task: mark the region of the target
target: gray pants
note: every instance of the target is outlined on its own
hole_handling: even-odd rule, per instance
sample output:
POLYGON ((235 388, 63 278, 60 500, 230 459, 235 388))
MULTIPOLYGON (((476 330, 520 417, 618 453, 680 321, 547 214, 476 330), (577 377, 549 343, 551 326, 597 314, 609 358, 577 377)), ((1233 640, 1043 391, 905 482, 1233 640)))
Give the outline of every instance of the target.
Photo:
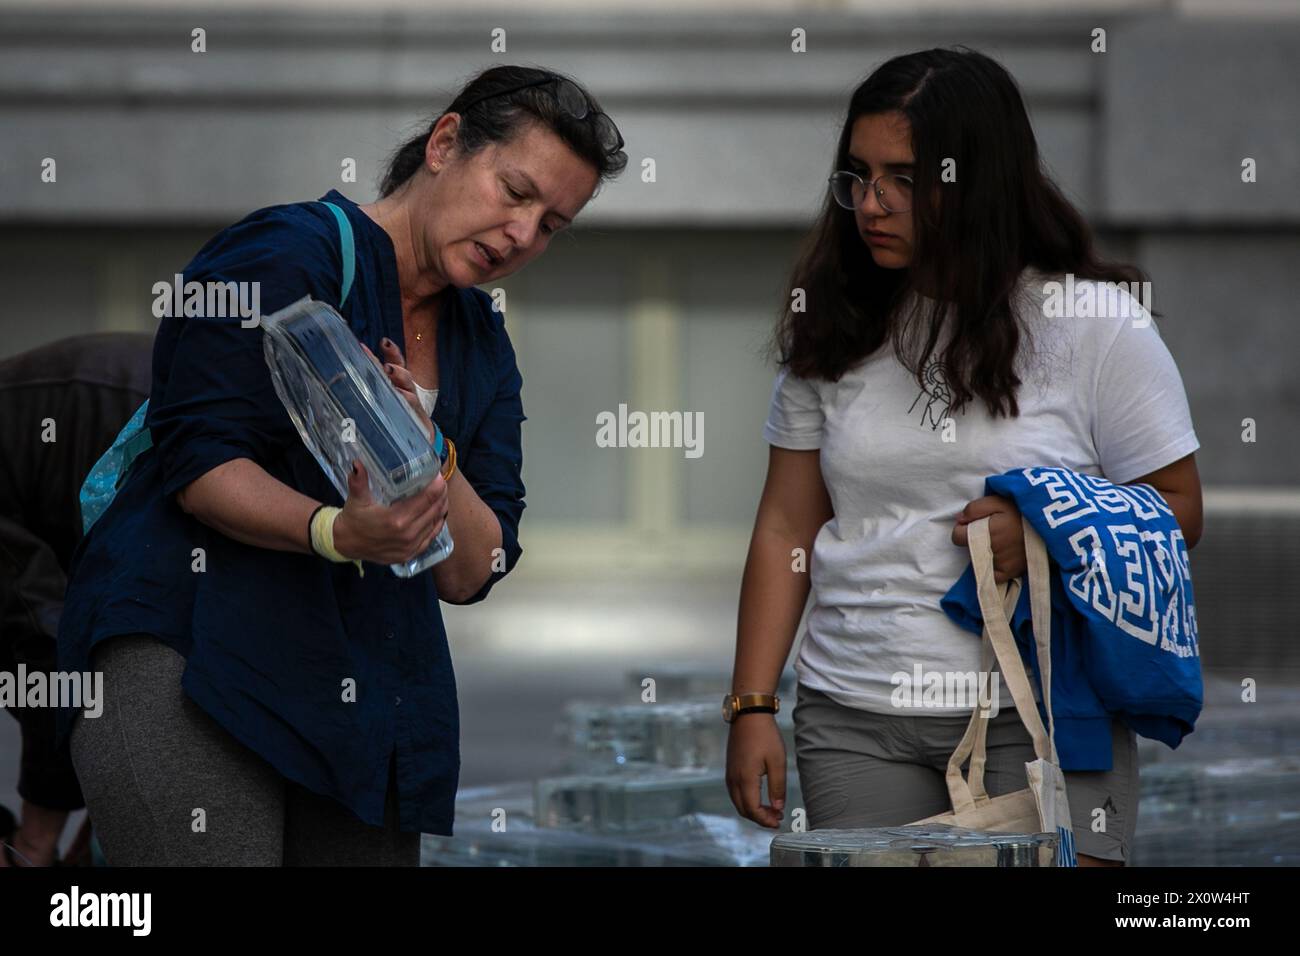
MULTIPOLYGON (((794 718, 797 767, 809 829, 900 826, 952 809, 945 779, 947 763, 969 724, 969 715, 941 715, 879 714, 841 705, 826 694, 799 683, 794 718)), ((1118 720, 1112 720, 1113 770, 1104 772, 1068 772, 1064 774, 1077 852, 1108 861, 1129 860, 1138 810, 1138 765, 1135 734, 1118 720)), ((987 733, 985 783, 988 794, 993 796, 1027 787, 1025 763, 1035 759, 1032 741, 1014 708, 1006 707, 991 720, 987 733)))
POLYGON ((106 862, 116 866, 330 866, 335 865, 418 866, 421 834, 398 831, 395 762, 391 760, 384 828, 367 825, 341 804, 284 779, 272 766, 225 731, 183 693, 180 683, 186 659, 148 634, 113 637, 96 646, 91 667, 104 674, 104 710, 96 719, 77 714, 71 737, 71 754, 106 862))

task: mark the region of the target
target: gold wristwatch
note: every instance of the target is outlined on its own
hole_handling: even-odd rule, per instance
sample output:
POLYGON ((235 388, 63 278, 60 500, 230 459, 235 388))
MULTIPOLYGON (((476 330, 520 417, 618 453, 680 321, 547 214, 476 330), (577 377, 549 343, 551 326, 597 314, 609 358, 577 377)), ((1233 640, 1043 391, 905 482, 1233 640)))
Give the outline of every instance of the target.
POLYGON ((728 694, 723 697, 722 715, 725 722, 730 723, 738 716, 744 713, 755 712, 776 714, 779 710, 780 704, 779 697, 773 694, 753 693, 741 694, 743 695, 728 694))

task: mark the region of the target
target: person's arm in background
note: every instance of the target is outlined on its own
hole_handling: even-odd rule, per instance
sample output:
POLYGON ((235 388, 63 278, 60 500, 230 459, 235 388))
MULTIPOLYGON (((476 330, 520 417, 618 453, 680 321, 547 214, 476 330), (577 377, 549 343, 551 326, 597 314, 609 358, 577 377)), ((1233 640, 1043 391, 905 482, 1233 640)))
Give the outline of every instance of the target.
MULTIPOLYGON (((811 588, 807 566, 817 532, 832 516, 832 507, 821 476, 819 450, 792 450, 771 446, 766 482, 760 501, 744 571, 738 613, 737 637, 732 693, 775 693, 811 588), (804 570, 795 570, 796 548, 802 550, 804 570)), ((726 781, 733 803, 742 815, 768 828, 780 826, 785 792, 786 753, 774 715, 751 713, 734 718, 728 738, 726 781), (772 807, 760 804, 761 777, 766 774, 772 807)))
POLYGON ((0 517, 0 632, 8 639, 20 635, 39 635, 48 640, 50 653, 48 663, 52 663, 67 582, 66 577, 52 548, 29 530, 9 518, 0 517))
MULTIPOLYGON (((66 579, 55 552, 44 542, 10 518, 0 518, 0 658, 11 666, 25 667, 28 673, 51 673, 58 669, 57 630, 63 607, 66 579)), ((10 713, 21 725, 21 767, 16 785, 23 794, 20 819, 6 842, 27 865, 50 866, 57 862, 59 842, 71 808, 84 806, 68 750, 54 747, 55 713, 54 708, 17 708, 10 713)), ((4 860, 0 869, 13 865, 4 860)), ((70 847, 70 860, 76 847, 70 847)))

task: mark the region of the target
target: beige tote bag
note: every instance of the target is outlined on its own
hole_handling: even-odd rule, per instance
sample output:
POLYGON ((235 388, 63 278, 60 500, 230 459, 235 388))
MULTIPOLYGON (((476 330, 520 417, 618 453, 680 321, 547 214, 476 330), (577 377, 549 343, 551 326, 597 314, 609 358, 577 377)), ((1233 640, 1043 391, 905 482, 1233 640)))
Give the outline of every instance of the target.
POLYGON ((1054 722, 1051 717, 1050 570, 1045 544, 1029 522, 1022 517, 1029 581, 1033 632, 1042 683, 1043 701, 1050 719, 1045 729, 1033 697, 1030 683, 1009 624, 1021 590, 1020 579, 1001 586, 995 583, 988 516, 968 524, 968 542, 984 624, 981 670, 988 673, 994 656, 1021 718, 1033 741, 1036 760, 1026 763, 1027 788, 990 798, 984 787, 988 717, 982 717, 976 705, 964 736, 949 759, 946 778, 953 810, 916 821, 912 825, 939 823, 995 832, 1042 832, 1058 834, 1057 866, 1077 866, 1072 826, 1065 785, 1054 744, 1054 722), (966 779, 960 770, 969 755, 971 765, 966 779))

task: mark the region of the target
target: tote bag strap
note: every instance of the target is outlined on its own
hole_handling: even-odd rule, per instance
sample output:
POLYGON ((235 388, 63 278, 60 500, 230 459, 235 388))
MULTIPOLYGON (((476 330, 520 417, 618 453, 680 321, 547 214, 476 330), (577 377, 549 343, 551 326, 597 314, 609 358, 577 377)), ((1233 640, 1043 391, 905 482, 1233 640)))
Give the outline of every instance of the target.
MULTIPOLYGON (((988 798, 983 779, 988 719, 981 717, 980 708, 975 706, 963 737, 950 757, 947 775, 950 793, 953 799, 954 809, 964 809, 975 803, 985 802, 988 798), (972 764, 964 779, 961 773, 961 766, 969 755, 972 764), (972 804, 965 803, 968 795, 972 804)), ((981 635, 981 673, 992 675, 995 656, 986 626, 981 635)), ((1003 606, 1008 618, 1012 615, 1020 594, 1020 583, 1017 579, 999 587, 999 591, 1004 594, 1003 606)))
MULTIPOLYGON (((997 658, 1002 677, 1011 693, 1019 715, 1033 739, 1036 757, 1049 760, 1051 752, 1047 732, 1038 713, 1028 676, 1000 601, 994 574, 988 517, 968 525, 968 544, 974 566, 979 601, 987 632, 997 658)), ((1030 573, 1041 574, 1042 567, 1037 563, 1029 565, 1030 573)), ((1025 544, 1027 553, 1033 545, 1027 537, 1025 544)), ((1035 621, 1035 633, 1039 628, 1039 622, 1035 621)), ((1031 586, 1031 612, 1033 607, 1031 586)))
MULTIPOLYGON (((974 801, 978 804, 989 800, 984 784, 984 775, 988 719, 983 719, 977 706, 972 713, 972 719, 958 749, 962 751, 961 760, 965 759, 966 753, 970 753, 971 765, 966 775, 974 801)), ((986 633, 981 636, 981 659, 980 676, 987 675, 991 683, 995 658, 991 642, 986 633)), ((1019 579, 1007 583, 1003 606, 1009 618, 1013 615, 1021 590, 1019 579)))
MULTIPOLYGON (((984 637, 990 644, 997 659, 1002 677, 1011 693, 1021 720, 1033 739, 1035 754, 1040 760, 1055 756, 1055 749, 1038 713, 1029 681, 1008 622, 1014 610, 1014 604, 1008 609, 1004 605, 1011 591, 1001 592, 994 578, 991 544, 988 527, 990 519, 986 517, 967 525, 968 541, 984 625, 984 637)), ((978 726, 989 718, 981 718, 978 707, 973 710, 966 734, 951 757, 947 768, 946 779, 954 811, 959 813, 974 808, 977 792, 982 802, 988 799, 982 780, 985 757, 986 728, 978 726), (974 788, 962 777, 961 766, 967 755, 971 756, 971 776, 978 772, 981 778, 974 788)), ((1040 598, 1036 607, 1033 598, 1033 578, 1043 578, 1046 567, 1045 548, 1037 533, 1026 527, 1026 558, 1033 548, 1043 549, 1042 560, 1027 560, 1031 581, 1031 611, 1042 611, 1042 594, 1046 594, 1047 582, 1039 580, 1040 598)), ((1041 669, 1045 650, 1050 657, 1050 647, 1038 639, 1040 627, 1050 635, 1050 602, 1046 604, 1045 619, 1040 623, 1035 615, 1034 628, 1041 669)))
POLYGON ((1048 716, 1048 733, 1051 763, 1060 765, 1055 745, 1054 718, 1051 702, 1052 670, 1050 635, 1051 608, 1050 587, 1050 566, 1045 543, 1023 514, 1021 518, 1025 543, 1030 591, 1032 626, 1041 681, 1041 690, 1044 707, 1048 716))
MULTIPOLYGON (((1050 627, 1051 611, 1050 588, 1050 565, 1045 544, 1027 519, 1021 515, 1027 561, 1031 608, 1031 625, 1035 640, 1035 649, 1041 680, 1044 707, 1048 715, 1048 738, 1050 746, 1051 762, 1059 766, 1059 757, 1055 746, 1054 717, 1051 706, 1051 671, 1050 627)), ((982 719, 977 722, 977 733, 972 746, 972 762, 968 778, 975 801, 987 800, 983 779, 985 756, 987 721, 982 719)), ((1007 619, 1011 621, 1020 593, 1020 579, 1008 582, 1007 597, 1004 603, 1007 619)), ((987 674, 990 666, 987 658, 991 651, 991 645, 986 638, 982 643, 984 659, 981 669, 987 674)))

